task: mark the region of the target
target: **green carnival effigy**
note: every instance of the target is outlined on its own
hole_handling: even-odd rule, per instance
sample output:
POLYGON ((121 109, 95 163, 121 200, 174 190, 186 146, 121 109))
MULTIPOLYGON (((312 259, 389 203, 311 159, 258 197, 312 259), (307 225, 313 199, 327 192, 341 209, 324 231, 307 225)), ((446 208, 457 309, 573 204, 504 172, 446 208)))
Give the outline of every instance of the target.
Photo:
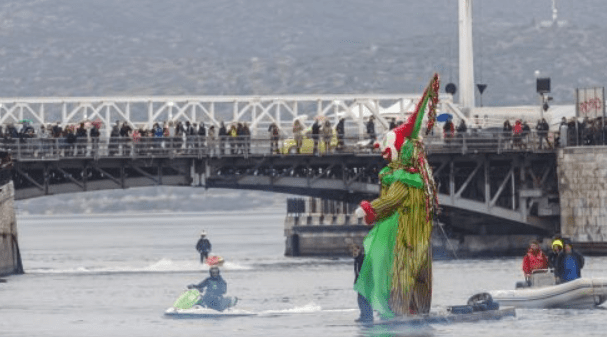
POLYGON ((431 169, 427 161, 420 131, 425 112, 428 114, 427 133, 431 130, 435 122, 439 87, 439 75, 435 74, 427 87, 414 112, 404 124, 389 131, 378 144, 384 157, 388 162, 387 166, 380 171, 379 176, 381 185, 379 197, 371 202, 363 201, 357 213, 364 214, 366 224, 374 226, 364 240, 365 259, 358 279, 354 287, 383 318, 428 313, 430 309, 432 291, 431 246, 430 241, 434 218, 438 203, 436 188, 431 169))

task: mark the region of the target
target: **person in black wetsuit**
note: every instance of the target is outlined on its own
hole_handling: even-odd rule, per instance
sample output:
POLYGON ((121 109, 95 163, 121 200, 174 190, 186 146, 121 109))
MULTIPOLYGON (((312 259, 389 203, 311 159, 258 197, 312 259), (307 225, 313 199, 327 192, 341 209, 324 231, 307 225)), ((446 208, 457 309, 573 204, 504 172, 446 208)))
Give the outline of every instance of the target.
POLYGON ((213 309, 218 311, 222 311, 229 307, 231 300, 222 296, 227 292, 227 284, 224 279, 220 275, 219 267, 214 266, 210 268, 210 276, 198 284, 192 284, 187 286, 188 289, 196 289, 202 293, 206 289, 206 290, 201 298, 196 304, 213 309))
MULTIPOLYGON (((368 302, 366 298, 359 293, 358 293, 358 304, 360 311, 360 317, 355 320, 357 322, 373 322, 373 310, 371 306, 368 302)), ((354 258, 354 267, 355 277, 354 284, 357 280, 364 261, 364 254, 360 246, 354 244, 351 249, 352 249, 352 255, 354 258)))
POLYGON ((200 262, 203 263, 208 257, 209 252, 210 252, 212 247, 210 242, 206 237, 206 231, 202 231, 200 235, 201 235, 196 245, 196 249, 200 254, 200 262))

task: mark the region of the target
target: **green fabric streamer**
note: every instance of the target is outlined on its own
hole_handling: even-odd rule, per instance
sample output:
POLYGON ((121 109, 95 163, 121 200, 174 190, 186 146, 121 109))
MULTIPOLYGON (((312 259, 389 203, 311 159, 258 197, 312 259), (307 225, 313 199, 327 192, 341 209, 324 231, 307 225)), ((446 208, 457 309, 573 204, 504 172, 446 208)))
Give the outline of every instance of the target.
POLYGON ((365 254, 365 258, 357 281, 354 286, 354 290, 358 292, 368 300, 374 310, 378 312, 382 318, 389 319, 394 317, 394 314, 388 305, 390 297, 393 263, 394 248, 398 227, 399 212, 395 212, 393 215, 377 223, 365 238, 363 243, 365 254))
POLYGON ((430 96, 431 95, 424 95, 423 102, 419 109, 412 133, 409 137, 409 138, 413 139, 417 139, 420 131, 426 108, 427 103, 430 96))
POLYGON ((410 186, 420 189, 424 187, 424 184, 420 174, 418 173, 410 173, 406 171, 402 170, 396 170, 391 174, 387 174, 382 177, 382 185, 390 185, 396 181, 399 181, 404 184, 410 186))

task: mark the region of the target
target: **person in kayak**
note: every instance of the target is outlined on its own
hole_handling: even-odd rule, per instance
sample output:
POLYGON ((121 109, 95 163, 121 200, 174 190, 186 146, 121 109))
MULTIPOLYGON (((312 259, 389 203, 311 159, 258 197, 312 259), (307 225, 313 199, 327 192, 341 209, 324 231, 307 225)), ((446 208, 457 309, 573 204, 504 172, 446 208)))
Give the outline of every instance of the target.
POLYGON ((584 260, 583 256, 573 249, 571 242, 565 241, 563 253, 558 256, 556 263, 555 274, 559 283, 563 283, 577 279, 581 277, 581 270, 584 265, 584 260))
POLYGON ((202 230, 200 235, 200 239, 198 241, 196 245, 196 249, 200 254, 200 262, 203 263, 208 257, 209 252, 210 252, 212 247, 210 242, 206 237, 206 231, 202 230))
POLYGON ((206 289, 203 296, 196 304, 219 311, 223 311, 228 307, 231 300, 223 297, 223 296, 227 291, 227 284, 224 279, 220 275, 220 271, 218 267, 214 266, 209 269, 210 276, 198 284, 192 284, 187 286, 188 289, 197 289, 201 294, 206 289))
POLYGON ((522 267, 524 272, 526 281, 529 285, 531 275, 534 270, 544 269, 548 269, 548 259, 539 246, 539 242, 535 240, 530 242, 530 245, 527 253, 524 258, 522 267))

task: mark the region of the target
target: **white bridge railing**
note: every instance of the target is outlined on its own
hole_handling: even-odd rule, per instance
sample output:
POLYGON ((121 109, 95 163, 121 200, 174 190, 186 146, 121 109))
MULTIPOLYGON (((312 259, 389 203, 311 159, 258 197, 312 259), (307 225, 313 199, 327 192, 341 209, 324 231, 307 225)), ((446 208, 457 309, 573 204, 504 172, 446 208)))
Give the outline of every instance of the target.
MULTIPOLYGON (((218 126, 222 120, 227 124, 234 122, 247 122, 253 136, 258 134, 265 135, 270 124, 276 122, 284 136, 290 133, 294 119, 312 119, 317 115, 329 117, 334 126, 340 117, 346 117, 350 129, 357 128, 360 135, 364 134, 366 119, 371 115, 375 116, 379 133, 388 127, 390 117, 404 119, 406 114, 413 110, 422 94, 362 95, 295 95, 273 96, 174 96, 108 97, 0 98, 0 124, 17 123, 23 120, 30 120, 33 126, 58 122, 62 126, 88 120, 102 120, 102 134, 109 136, 113 124, 117 121, 129 123, 133 128, 151 128, 155 122, 176 121, 187 121, 218 126)), ((455 111, 451 94, 442 94, 440 110, 456 115, 461 115, 460 111, 455 111)))

